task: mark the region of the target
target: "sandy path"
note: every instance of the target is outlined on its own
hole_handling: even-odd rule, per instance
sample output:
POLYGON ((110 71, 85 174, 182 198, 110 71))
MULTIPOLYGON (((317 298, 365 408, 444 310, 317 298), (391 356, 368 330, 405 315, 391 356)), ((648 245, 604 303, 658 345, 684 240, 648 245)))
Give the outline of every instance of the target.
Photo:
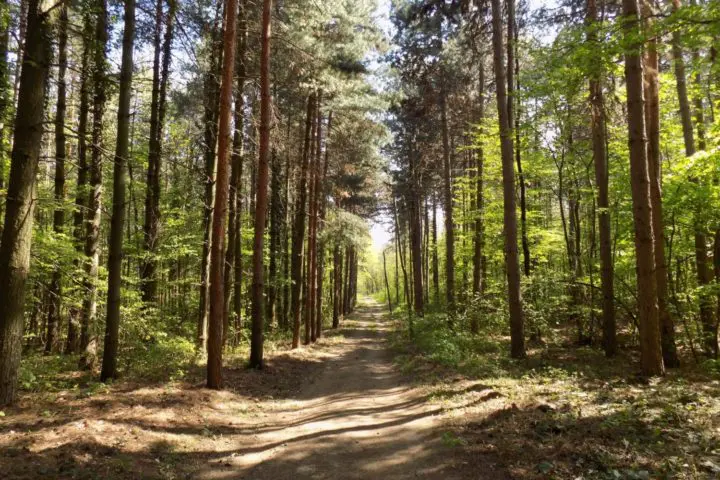
POLYGON ((438 407, 427 404, 423 395, 410 387, 393 367, 386 343, 387 325, 381 306, 369 304, 362 307, 344 327, 344 340, 333 347, 321 373, 292 400, 280 402, 274 407, 276 413, 268 415, 278 420, 255 428, 246 424, 247 431, 254 433, 253 448, 245 448, 219 460, 225 468, 217 470, 213 468, 200 472, 200 478, 296 479, 352 479, 467 478, 453 468, 451 448, 443 445, 438 429, 438 407))

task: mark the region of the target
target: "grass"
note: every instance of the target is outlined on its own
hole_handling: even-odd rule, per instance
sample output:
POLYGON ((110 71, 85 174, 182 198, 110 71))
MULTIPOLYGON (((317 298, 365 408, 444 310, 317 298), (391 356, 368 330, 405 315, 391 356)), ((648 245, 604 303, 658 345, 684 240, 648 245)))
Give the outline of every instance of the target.
POLYGON ((430 401, 448 408, 445 417, 453 431, 443 433, 443 441, 462 449, 472 463, 492 462, 501 466, 511 478, 529 478, 639 479, 648 478, 710 479, 720 477, 720 379, 714 361, 695 366, 690 359, 683 368, 669 372, 665 378, 646 381, 636 375, 636 351, 627 351, 608 361, 599 350, 589 347, 573 347, 569 343, 532 346, 525 360, 513 360, 508 357, 508 339, 500 334, 474 336, 447 328, 444 316, 431 314, 422 319, 415 319, 413 337, 400 327, 392 337, 398 365, 427 389, 430 401))

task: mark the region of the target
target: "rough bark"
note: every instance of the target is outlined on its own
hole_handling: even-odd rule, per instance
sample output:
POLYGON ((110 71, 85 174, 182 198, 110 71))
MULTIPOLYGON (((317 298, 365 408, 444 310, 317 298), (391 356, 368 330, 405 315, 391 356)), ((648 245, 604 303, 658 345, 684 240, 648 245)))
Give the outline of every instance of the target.
POLYGON ((292 282, 291 297, 291 309, 293 321, 293 333, 292 348, 299 347, 300 333, 301 313, 300 296, 303 279, 302 271, 304 251, 305 218, 307 214, 307 188, 312 122, 315 109, 316 98, 314 92, 308 97, 305 127, 305 131, 300 172, 295 200, 295 216, 293 226, 293 231, 291 251, 291 278, 292 282))
POLYGON ((520 287, 519 258, 517 240, 517 220, 515 194, 515 180, 513 146, 508 113, 508 100, 506 90, 506 83, 505 62, 503 50, 502 28, 500 0, 491 0, 492 10, 494 66, 498 115, 500 126, 503 186, 505 253, 506 272, 508 284, 508 292, 511 334, 511 357, 516 358, 525 357, 524 325, 520 287))
MULTIPOLYGON (((645 53, 644 83, 646 100, 645 107, 646 132, 648 141, 647 148, 648 163, 650 179, 650 188, 652 211, 653 230, 655 237, 655 272, 657 285, 658 305, 662 354, 665 367, 671 368, 680 366, 675 346, 674 321, 669 310, 668 297, 668 268, 666 262, 665 248, 664 223, 662 203, 662 175, 660 155, 660 113, 659 90, 659 61, 657 37, 652 37, 646 42, 645 53)), ((656 12, 648 0, 643 0, 643 9, 647 28, 652 28, 652 19, 656 12)))
POLYGON ((264 303, 263 299, 264 285, 263 255, 265 223, 267 210, 268 168, 268 162, 270 151, 271 105, 270 82, 270 58, 271 16, 272 0, 264 0, 263 4, 260 67, 260 132, 257 190, 253 252, 252 313, 251 351, 249 364, 251 368, 263 368, 263 311, 264 303))
POLYGON ((123 247, 123 234, 126 212, 126 168, 129 151, 130 136, 129 132, 131 117, 130 104, 132 93, 134 36, 135 38, 135 0, 126 0, 124 4, 124 28, 123 32, 118 105, 116 146, 113 165, 113 190, 109 242, 107 309, 102 368, 100 378, 103 382, 117 377, 117 358, 121 300, 123 247))
POLYGON ((455 245, 454 232, 452 179, 451 152, 449 140, 446 93, 445 83, 442 79, 440 98, 441 123, 442 131, 443 155, 443 189, 445 212, 446 265, 446 300, 448 305, 448 309, 451 315, 454 311, 455 305, 455 253, 454 249, 455 245))
POLYGON ((207 387, 216 389, 222 387, 222 347, 224 300, 223 267, 226 219, 229 195, 229 172, 230 168, 229 155, 231 128, 231 117, 237 22, 237 0, 226 0, 223 40, 223 51, 218 120, 218 150, 215 183, 215 197, 212 224, 212 239, 210 253, 209 313, 207 351, 207 387))
MULTIPOLYGON (((65 131, 66 97, 67 46, 68 36, 68 14, 66 5, 61 5, 59 14, 58 27, 58 58, 57 99, 54 125, 55 155, 54 198, 56 203, 53 218, 53 231, 57 234, 62 234, 64 229, 65 217, 64 203, 65 183, 66 139, 65 131)), ((62 270, 58 265, 53 272, 48 291, 50 303, 48 311, 45 350, 46 354, 56 350, 61 313, 62 285, 62 270)))
POLYGON ((80 342, 80 348, 83 353, 81 366, 88 368, 95 366, 97 352, 97 342, 93 333, 97 322, 97 291, 99 260, 102 199, 102 167, 104 147, 103 128, 103 119, 105 112, 107 96, 107 43, 108 39, 107 6, 105 0, 100 0, 94 4, 93 14, 97 18, 94 34, 92 69, 93 94, 92 105, 93 120, 90 149, 91 157, 89 168, 89 187, 87 209, 87 217, 85 225, 85 296, 83 303, 80 342))
MULTIPOLYGON (((611 221, 609 209, 609 182, 608 161, 606 147, 607 138, 604 99, 601 75, 604 73, 600 70, 591 72, 589 86, 589 95, 591 114, 591 128, 593 156, 597 194, 598 219, 600 243, 599 247, 600 253, 601 286, 603 298, 602 304, 603 316, 603 346, 606 357, 613 357, 617 351, 616 324, 614 298, 614 271, 612 253, 611 221)), ((597 34, 598 16, 596 0, 588 0, 586 21, 588 30, 587 37, 590 48, 594 48, 598 41, 597 34)))
POLYGON ((162 165, 162 141, 166 108, 166 101, 171 61, 171 52, 176 1, 168 0, 169 8, 166 17, 163 13, 163 0, 157 0, 156 7, 156 14, 151 105, 150 133, 146 187, 145 212, 143 230, 144 243, 143 248, 145 257, 141 265, 140 276, 143 302, 147 305, 156 303, 158 283, 157 274, 158 263, 156 255, 159 238, 160 216, 160 200, 161 190, 160 177, 162 165), (162 23, 165 23, 165 30, 164 39, 161 44, 162 23))
POLYGON ((43 129, 44 100, 51 55, 51 16, 41 10, 39 0, 28 0, 28 29, 19 89, 19 101, 23 108, 18 110, 15 119, 6 211, 0 246, 0 305, 4 306, 0 310, 0 405, 10 405, 15 399, 18 372, 22 347, 23 315, 26 285, 29 271, 34 207, 35 179, 38 167, 43 129))
POLYGON ((650 181, 646 145, 647 141, 646 134, 644 111, 643 73, 641 55, 642 46, 635 38, 639 29, 639 14, 637 0, 623 0, 624 29, 627 37, 632 40, 626 48, 625 55, 625 76, 627 89, 628 137, 630 154, 631 186, 635 240, 641 358, 641 368, 644 375, 664 375, 664 368, 661 350, 654 254, 655 246, 652 218, 652 205, 650 197, 650 181))

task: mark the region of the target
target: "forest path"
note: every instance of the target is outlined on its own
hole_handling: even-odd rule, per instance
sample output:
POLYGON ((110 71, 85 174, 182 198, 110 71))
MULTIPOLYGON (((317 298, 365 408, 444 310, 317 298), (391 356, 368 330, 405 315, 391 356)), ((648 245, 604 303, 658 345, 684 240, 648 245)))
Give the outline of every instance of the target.
POLYGON ((444 445, 438 430, 440 407, 427 404, 425 395, 410 386, 392 364, 392 356, 387 344, 389 321, 381 306, 366 299, 360 309, 342 324, 341 341, 333 342, 321 372, 291 400, 274 405, 276 422, 255 428, 245 425, 253 440, 254 448, 246 453, 224 459, 227 469, 205 471, 201 478, 245 478, 257 480, 304 479, 394 479, 427 478, 440 479, 469 478, 454 468, 451 447, 444 445))

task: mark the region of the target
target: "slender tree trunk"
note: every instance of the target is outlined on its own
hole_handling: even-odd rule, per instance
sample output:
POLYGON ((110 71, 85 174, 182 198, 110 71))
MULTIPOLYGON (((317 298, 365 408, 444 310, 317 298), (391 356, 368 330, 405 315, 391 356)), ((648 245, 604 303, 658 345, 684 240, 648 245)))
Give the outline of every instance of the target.
POLYGON ((210 271, 208 336, 207 387, 217 389, 222 386, 222 351, 224 296, 223 270, 226 217, 228 208, 230 156, 231 116, 233 85, 233 74, 235 67, 235 57, 237 18, 238 9, 236 0, 226 0, 223 42, 223 51, 218 122, 218 154, 217 161, 214 209, 212 221, 212 239, 210 253, 210 271))
POLYGON ((333 301, 333 329, 339 328, 341 314, 342 300, 342 278, 343 258, 340 246, 336 244, 334 248, 333 259, 334 266, 333 273, 333 284, 334 288, 333 301))
POLYGON ((204 111, 204 149, 205 183, 203 226, 204 234, 201 263, 199 315, 197 329, 197 344, 203 352, 207 349, 208 331, 209 274, 210 252, 212 241, 212 221, 214 207, 213 203, 214 199, 217 137, 218 136, 219 74, 221 51, 221 44, 219 40, 219 30, 218 19, 221 3, 218 1, 215 22, 211 33, 212 45, 210 57, 209 68, 204 81, 205 100, 204 111))
MULTIPOLYGON (((85 212, 88 202, 87 182, 88 176, 87 151, 87 130, 90 105, 89 101, 91 84, 90 79, 90 60, 93 44, 91 15, 86 11, 83 16, 83 50, 81 64, 79 102, 79 112, 77 132, 78 137, 77 144, 78 161, 75 206, 73 217, 73 233, 76 253, 78 260, 84 252, 84 232, 85 212)), ((74 306, 69 318, 68 336, 66 346, 66 353, 78 352, 80 339, 80 324, 85 322, 82 317, 83 310, 74 306)), ((76 268, 80 266, 80 262, 76 259, 75 264, 76 268)))
POLYGON ((410 218, 409 223, 410 229, 411 251, 411 255, 413 279, 413 296, 414 303, 413 307, 415 315, 422 317, 424 314, 423 291, 422 264, 422 231, 420 223, 420 202, 419 198, 421 191, 419 184, 419 174, 417 166, 419 162, 418 153, 414 144, 414 139, 411 139, 412 144, 410 148, 410 188, 408 201, 410 218))
MULTIPOLYGON (((668 301, 668 270, 666 262, 663 212, 662 203, 662 176, 660 156, 660 114, 659 91, 659 64, 657 38, 652 37, 647 41, 645 51, 644 92, 646 100, 645 108, 646 131, 648 140, 647 151, 650 180, 650 191, 652 210, 653 231, 655 236, 655 272, 657 285, 658 303, 658 310, 662 351, 665 367, 671 368, 679 366, 675 343, 674 322, 669 310, 668 301)), ((643 0, 643 7, 645 14, 647 28, 652 29, 652 19, 655 14, 653 7, 648 0, 643 0)))
POLYGON ((235 317, 236 335, 239 335, 242 324, 242 281, 243 267, 242 244, 242 197, 241 193, 244 162, 244 116, 245 102, 244 97, 246 74, 247 29, 246 0, 239 0, 237 47, 236 66, 237 83, 235 97, 235 129, 233 139, 233 151, 232 155, 233 171, 237 173, 235 180, 235 209, 234 256, 233 260, 234 284, 233 309, 235 317))
POLYGON ((161 189, 160 178, 162 163, 162 142, 166 109, 166 101, 169 78, 175 9, 176 4, 175 0, 168 0, 169 9, 166 18, 163 14, 163 0, 157 0, 155 34, 154 45, 155 51, 154 55, 150 127, 150 138, 146 184, 145 218, 143 230, 144 236, 144 253, 146 257, 141 266, 141 282, 143 302, 148 305, 157 303, 158 287, 157 272, 158 264, 156 253, 159 238, 160 214, 160 201, 161 189), (164 41, 161 46, 162 23, 166 25, 164 41))
POLYGON ((295 201, 295 215, 293 228, 291 274, 292 285, 291 294, 291 308, 293 320, 293 333, 292 348, 298 348, 300 339, 301 307, 300 296, 303 279, 302 271, 304 252, 305 217, 307 216, 307 188, 312 124, 315 110, 316 96, 313 92, 308 98, 306 116, 304 141, 300 173, 295 201))
MULTIPOLYGON (((58 28, 58 66, 57 89, 57 100, 55 120, 55 160, 54 197, 56 202, 53 220, 53 229, 56 234, 62 234, 65 222, 64 198, 65 192, 65 171, 66 149, 65 123, 66 107, 66 82, 68 27, 67 5, 60 5, 58 28)), ((51 353, 56 349, 58 338, 58 332, 60 323, 62 290, 62 271, 58 265, 53 272, 48 292, 50 299, 47 321, 47 334, 45 348, 45 353, 51 353)))
MULTIPOLYGON (((9 128, 10 113, 12 109, 11 98, 11 87, 9 79, 9 65, 8 60, 10 29, 10 14, 8 0, 0 0, 0 190, 5 190, 5 169, 8 153, 6 150, 6 139, 9 135, 9 128)), ((0 235, 2 235, 2 218, 4 207, 4 201, 0 201, 0 235)))
POLYGON ((386 252, 384 249, 382 253, 383 262, 383 266, 384 280, 386 289, 388 305, 390 315, 392 315, 393 309, 392 305, 392 301, 389 282, 388 277, 387 269, 386 252))
MULTIPOLYGON (((482 296, 484 285, 484 272, 482 266, 484 250, 484 147, 482 139, 477 151, 477 168, 475 180, 475 209, 476 207, 473 241, 473 294, 476 296, 482 296)), ((485 115, 485 79, 484 56, 479 59, 479 77, 478 122, 481 126, 480 131, 480 138, 484 133, 484 129, 482 125, 485 115)), ((474 315, 471 319, 471 333, 478 333, 478 318, 474 315)))
POLYGON ((503 51, 502 27, 500 0, 491 0, 492 8, 494 66, 495 71, 497 104, 500 127, 503 185, 505 253, 506 274, 507 276, 511 334, 511 357, 516 358, 525 357, 524 325, 520 287, 519 259, 517 241, 517 220, 515 196, 515 175, 513 163, 513 141, 510 130, 510 119, 508 113, 508 102, 506 86, 505 61, 503 51))
POLYGON ((25 292, 29 270, 34 210, 35 179, 38 168, 43 129, 45 92, 51 59, 51 45, 52 17, 42 10, 39 0, 28 0, 28 28, 26 44, 22 59, 23 65, 19 89, 19 103, 24 107, 16 112, 10 174, 6 204, 6 212, 0 245, 0 305, 4 306, 0 310, 0 405, 9 405, 14 401, 16 393, 17 375, 21 357, 25 292))
POLYGON ((276 312, 277 308, 278 276, 278 262, 281 256, 280 244, 280 240, 282 216, 282 209, 281 188, 282 184, 281 171, 281 165, 275 149, 273 149, 271 155, 270 204, 270 236, 269 253, 270 259, 268 273, 267 296, 267 308, 266 317, 269 325, 274 325, 277 320, 276 312))
POLYGON ((107 6, 105 0, 98 0, 93 13, 97 18, 95 26, 92 67, 93 89, 93 122, 90 147, 91 157, 89 168, 89 190, 85 238, 85 255, 86 259, 85 270, 85 297, 83 303, 80 344, 83 355, 80 365, 85 368, 92 368, 96 362, 97 350, 97 340, 94 334, 97 321, 97 292, 99 261, 102 196, 102 168, 104 147, 103 128, 103 118, 105 113, 107 92, 107 43, 108 39, 107 6))
MULTIPOLYGON (((605 111, 603 91, 601 80, 602 71, 592 71, 590 81, 590 99, 593 157, 597 190, 597 204, 599 212, 600 262, 603 301, 602 305, 603 315, 603 347, 607 358, 615 355, 617 351, 616 326, 614 298, 614 272, 612 252, 611 222, 609 208, 609 182, 608 161, 606 147, 607 140, 605 111)), ((595 48, 598 41, 597 33, 598 23, 597 5, 595 0, 588 0, 587 7, 587 38, 590 48, 595 48)))
POLYGON ((263 5, 260 68, 260 132, 258 174, 253 257, 252 325, 250 368, 263 368, 263 294, 264 290, 263 269, 263 248, 266 212, 267 212, 268 162, 270 146, 271 110, 270 77, 271 17, 272 0, 264 0, 263 5))
MULTIPOLYGON (((445 227, 446 249, 446 299, 450 314, 454 313, 455 303, 455 263, 453 205, 451 150, 450 152, 447 112, 446 92, 444 80, 441 80, 440 104, 442 129, 443 151, 443 189, 445 208, 445 227)), ((451 321, 451 315, 447 318, 451 321)))
MULTIPOLYGON (((323 320, 322 312, 323 296, 324 267, 325 263, 326 245, 322 233, 326 215, 327 195, 326 186, 329 161, 329 150, 328 146, 332 125, 333 112, 331 110, 328 115, 328 124, 325 136, 325 141, 324 158, 322 172, 317 192, 319 214, 316 236, 320 238, 318 248, 317 271, 316 313, 316 335, 318 339, 322 336, 323 320)), ((318 152, 320 152, 320 142, 318 142, 318 152)))
POLYGON ((117 358, 122 282, 121 275, 123 251, 123 234, 126 211, 126 177, 125 173, 129 151, 130 104, 132 91, 133 67, 133 55, 135 31, 135 0, 126 0, 124 4, 124 24, 117 120, 117 136, 113 172, 113 188, 112 211, 110 230, 108 270, 107 312, 102 369, 100 378, 103 382, 117 377, 117 358))
MULTIPOLYGON (((646 144, 647 144, 644 113, 643 74, 641 55, 642 45, 634 39, 625 51, 625 76, 627 88, 628 134, 630 156, 631 184, 635 237, 641 358, 641 368, 644 375, 664 375, 664 368, 661 349, 657 298, 657 285, 655 273, 655 245, 652 221, 652 205, 650 197, 650 183, 646 144)), ((623 15, 625 19, 625 31, 628 38, 638 37, 639 23, 638 0, 623 0, 623 15)))
POLYGON ((433 193, 432 207, 433 211, 432 216, 432 273, 435 304, 439 304, 440 300, 439 269, 438 246, 438 235, 437 212, 437 206, 436 195, 433 193))

